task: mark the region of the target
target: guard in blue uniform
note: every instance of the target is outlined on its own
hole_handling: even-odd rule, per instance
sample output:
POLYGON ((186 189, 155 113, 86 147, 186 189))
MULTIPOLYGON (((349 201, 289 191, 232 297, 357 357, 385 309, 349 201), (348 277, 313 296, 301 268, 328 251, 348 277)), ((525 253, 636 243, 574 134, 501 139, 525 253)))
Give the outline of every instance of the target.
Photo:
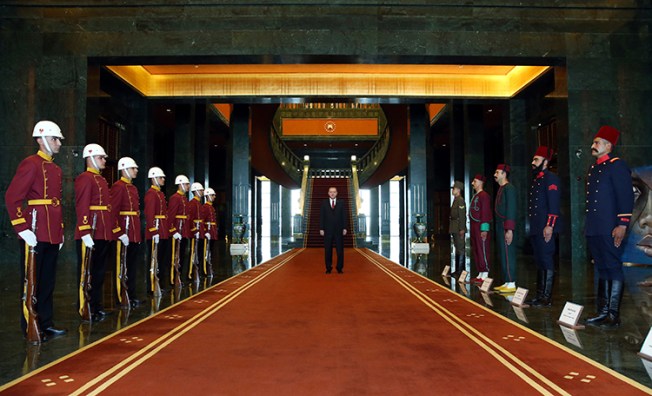
POLYGON ((602 126, 596 135, 591 146, 592 154, 597 160, 589 169, 587 180, 587 189, 585 235, 598 275, 597 300, 597 314, 587 320, 587 324, 608 328, 618 327, 620 323, 619 310, 623 292, 624 276, 621 257, 624 249, 623 240, 632 215, 634 196, 630 170, 625 162, 617 157, 612 157, 611 152, 617 143, 620 133, 614 127, 602 126))
POLYGON ((550 306, 552 302, 552 295, 554 280, 554 256, 556 248, 556 241, 560 226, 560 184, 559 177, 547 168, 553 156, 553 151, 547 147, 541 145, 535 153, 531 164, 533 179, 530 190, 528 204, 529 234, 530 242, 533 248, 533 252, 537 269, 537 276, 536 297, 527 303, 533 306, 550 306))

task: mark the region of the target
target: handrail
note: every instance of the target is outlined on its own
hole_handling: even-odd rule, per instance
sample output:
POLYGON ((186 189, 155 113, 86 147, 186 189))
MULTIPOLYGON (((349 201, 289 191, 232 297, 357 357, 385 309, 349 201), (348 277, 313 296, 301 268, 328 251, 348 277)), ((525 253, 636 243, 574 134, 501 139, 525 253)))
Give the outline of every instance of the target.
POLYGON ((369 151, 362 156, 357 162, 357 167, 359 183, 361 185, 365 183, 377 169, 382 161, 385 157, 389 148, 390 136, 389 128, 388 127, 383 130, 381 135, 369 151))
POLYGON ((302 170, 304 166, 303 161, 295 154, 291 150, 280 137, 275 129, 272 127, 270 130, 270 143, 274 157, 291 179, 299 185, 302 181, 302 170))

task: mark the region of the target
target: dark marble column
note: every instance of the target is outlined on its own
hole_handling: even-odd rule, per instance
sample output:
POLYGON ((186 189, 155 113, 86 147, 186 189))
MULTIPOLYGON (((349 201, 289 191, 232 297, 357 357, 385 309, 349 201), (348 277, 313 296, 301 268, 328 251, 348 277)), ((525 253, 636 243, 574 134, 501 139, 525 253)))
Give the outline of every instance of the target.
MULTIPOLYGON (((231 124, 231 132, 233 137, 232 150, 232 205, 231 216, 242 215, 245 222, 250 225, 252 221, 251 216, 252 212, 251 207, 251 194, 252 190, 250 173, 249 152, 249 135, 248 131, 249 119, 249 105, 235 105, 232 113, 231 124)), ((244 236, 248 237, 249 233, 244 236)))
POLYGON ((290 238, 292 235, 292 228, 291 195, 291 190, 281 186, 280 189, 281 193, 280 204, 280 219, 281 237, 286 238, 290 238))
POLYGON ((421 222, 428 223, 427 192, 427 168, 426 154, 427 146, 426 141, 429 128, 429 122, 425 105, 421 104, 409 106, 410 140, 409 149, 408 190, 408 205, 406 218, 410 232, 405 236, 410 240, 417 237, 414 233, 412 226, 417 220, 416 215, 421 215, 421 222))
MULTIPOLYGON (((527 209, 529 185, 531 181, 530 172, 531 155, 527 149, 527 138, 530 131, 527 122, 525 100, 513 99, 509 101, 509 108, 507 112, 506 122, 503 129, 504 153, 504 161, 508 163, 511 167, 509 182, 515 186, 518 192, 518 199, 516 225, 514 232, 514 236, 517 250, 522 251, 525 243, 528 243, 525 233, 525 228, 527 217, 527 209)), ((499 186, 492 180, 493 181, 496 192, 499 186)))
POLYGON ((379 236, 379 196, 380 186, 370 189, 370 201, 369 205, 370 209, 370 213, 368 214, 370 219, 369 224, 370 224, 368 233, 370 237, 374 238, 379 236))
POLYGON ((273 238, 278 238, 281 234, 280 208, 281 204, 280 189, 280 184, 270 181, 270 236, 273 238))

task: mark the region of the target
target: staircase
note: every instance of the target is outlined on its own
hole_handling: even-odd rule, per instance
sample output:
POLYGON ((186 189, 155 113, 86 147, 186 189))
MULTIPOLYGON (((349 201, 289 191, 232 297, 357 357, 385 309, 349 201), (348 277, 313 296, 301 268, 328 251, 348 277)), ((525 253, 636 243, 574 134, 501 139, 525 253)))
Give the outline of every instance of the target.
POLYGON ((323 237, 319 234, 321 202, 328 197, 328 189, 331 187, 336 187, 338 191, 337 199, 346 202, 347 210, 347 234, 344 238, 344 247, 355 247, 354 230, 352 226, 352 211, 353 205, 350 184, 350 178, 339 177, 331 178, 316 177, 311 179, 311 189, 308 199, 306 211, 307 215, 306 222, 306 229, 304 233, 304 247, 323 247, 323 237))

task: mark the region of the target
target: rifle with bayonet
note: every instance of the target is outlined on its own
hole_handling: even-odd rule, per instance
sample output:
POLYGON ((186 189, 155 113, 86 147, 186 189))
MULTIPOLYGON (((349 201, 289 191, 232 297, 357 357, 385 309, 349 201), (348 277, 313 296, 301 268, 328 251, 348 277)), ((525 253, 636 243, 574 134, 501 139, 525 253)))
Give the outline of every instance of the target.
MULTIPOLYGON (((90 306, 91 275, 92 255, 95 247, 86 247, 82 240, 82 258, 81 273, 79 291, 79 312, 82 320, 91 322, 92 318, 90 306)), ((91 238, 94 238, 94 231, 96 227, 97 216, 94 212, 91 231, 91 238)))
MULTIPOLYGON (((160 297, 162 293, 161 292, 160 284, 158 274, 158 252, 159 244, 153 237, 152 240, 151 258, 150 265, 150 276, 151 292, 154 297, 160 297)), ((158 236, 159 224, 159 219, 156 219, 155 222, 156 233, 158 236)))
MULTIPOLYGON (((118 298, 122 309, 126 309, 130 308, 130 299, 128 294, 127 273, 127 250, 128 246, 124 245, 121 241, 117 241, 117 247, 119 254, 119 261, 117 264, 117 276, 116 283, 118 287, 118 298)), ((126 215, 125 222, 125 234, 128 235, 130 217, 126 215)))
MULTIPOLYGON (((32 344, 37 345, 41 343, 41 334, 36 307, 37 300, 36 295, 36 251, 35 246, 29 246, 27 257, 25 272, 23 303, 23 307, 25 318, 27 323, 26 336, 28 342, 32 344)), ((36 213, 36 209, 32 210, 32 230, 36 235, 36 224, 37 220, 36 213)))
MULTIPOLYGON (((205 238, 204 243, 204 253, 205 251, 204 260, 204 274, 208 277, 212 278, 214 275, 212 265, 211 240, 205 238)), ((207 226, 208 232, 210 235, 211 227, 210 221, 207 226)))
MULTIPOLYGON (((189 272, 188 278, 192 280, 196 284, 200 283, 199 272, 199 236, 200 232, 198 231, 196 236, 193 240, 192 257, 192 261, 189 272)), ((196 229, 200 229, 199 224, 196 229)))
MULTIPOLYGON (((177 288, 181 288, 183 285, 180 278, 180 257, 181 241, 173 237, 173 244, 174 258, 173 265, 171 269, 171 276, 173 277, 173 281, 175 289, 177 288)), ((178 232, 181 233, 183 229, 183 220, 181 219, 179 223, 179 227, 178 232)))

